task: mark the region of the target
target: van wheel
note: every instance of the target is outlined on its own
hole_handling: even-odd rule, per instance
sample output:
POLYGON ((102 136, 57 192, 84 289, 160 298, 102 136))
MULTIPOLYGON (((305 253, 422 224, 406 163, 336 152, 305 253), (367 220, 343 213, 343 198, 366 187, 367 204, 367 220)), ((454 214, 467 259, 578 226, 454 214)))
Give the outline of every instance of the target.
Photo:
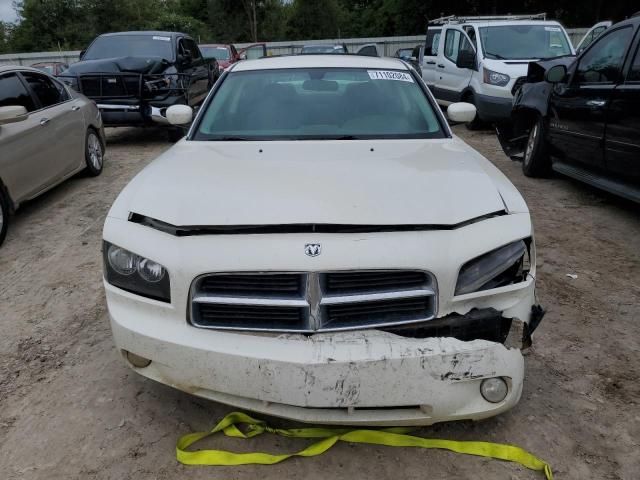
MULTIPOLYGON (((475 131, 484 128, 485 124, 480 118, 479 114, 477 112, 474 120, 465 124, 466 128, 471 131, 475 131)), ((475 101, 474 95, 471 93, 463 98, 463 102, 470 103, 477 107, 475 101)))
POLYGON ((528 138, 526 143, 522 167, 524 174, 529 177, 543 177, 548 176, 551 170, 551 163, 548 151, 548 147, 546 139, 545 125, 542 117, 538 116, 530 129, 528 138))
POLYGON ((100 175, 103 169, 104 157, 104 147, 96 131, 92 129, 88 129, 85 144, 85 155, 86 171, 88 175, 94 177, 100 175))
POLYGON ((9 222, 9 202, 0 185, 0 244, 1 246, 6 236, 7 231, 9 222))

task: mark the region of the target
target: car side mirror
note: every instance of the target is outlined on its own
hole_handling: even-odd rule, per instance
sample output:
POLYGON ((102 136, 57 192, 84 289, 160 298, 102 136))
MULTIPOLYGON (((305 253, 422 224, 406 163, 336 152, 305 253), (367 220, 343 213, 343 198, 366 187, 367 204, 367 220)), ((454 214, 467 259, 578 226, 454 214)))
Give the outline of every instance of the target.
POLYGON ((79 56, 79 60, 82 60, 86 52, 86 49, 82 49, 84 50, 81 50, 79 56))
POLYGON ((464 102, 458 102, 449 105, 447 111, 447 115, 449 119, 453 122, 458 123, 468 123, 472 122, 475 118, 477 113, 476 107, 472 104, 464 102))
POLYGON ((244 52, 239 55, 239 60, 246 60, 247 58, 247 56, 246 52, 244 52))
POLYGON ((562 65, 555 65, 545 72, 545 80, 550 83, 554 84, 562 82, 566 78, 567 74, 567 70, 566 66, 562 65))
POLYGON ((471 69, 476 69, 476 53, 471 50, 460 50, 456 61, 456 65, 458 68, 471 69))
POLYGON ((21 106, 5 106, 0 108, 0 125, 4 125, 14 123, 22 122, 28 118, 28 113, 25 107, 21 106))
POLYGON ((166 116, 167 120, 171 125, 180 126, 184 126, 190 124, 193 118, 193 112, 192 108, 186 105, 171 105, 166 111, 166 116))

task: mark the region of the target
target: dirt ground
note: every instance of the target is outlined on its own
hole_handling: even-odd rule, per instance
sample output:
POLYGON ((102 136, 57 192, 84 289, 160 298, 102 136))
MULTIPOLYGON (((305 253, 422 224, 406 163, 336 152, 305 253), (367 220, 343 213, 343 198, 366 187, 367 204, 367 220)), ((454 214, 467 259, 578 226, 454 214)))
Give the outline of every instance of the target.
MULTIPOLYGON (((104 174, 96 179, 76 177, 21 209, 14 218, 5 244, 0 250, 0 477, 6 479, 186 479, 321 478, 535 479, 543 476, 513 464, 446 452, 340 444, 319 458, 293 459, 277 466, 224 468, 180 466, 175 459, 175 441, 181 434, 210 428, 232 408, 190 396, 138 376, 125 366, 112 345, 101 279, 101 231, 105 215, 118 192, 144 166, 169 146, 162 131, 117 130, 109 132, 109 147, 104 174)), ((534 348, 526 356, 527 376, 522 400, 515 409, 496 418, 477 423, 463 422, 421 429, 420 435, 438 438, 494 441, 518 444, 552 463, 557 479, 640 479, 640 207, 565 178, 534 180, 522 176, 520 165, 504 157, 492 132, 471 133, 458 126, 457 132, 497 165, 523 193, 533 214, 539 255, 538 294, 548 312, 536 335, 534 348)), ((209 445, 241 449, 249 447, 275 451, 300 449, 300 441, 269 437, 244 444, 239 440, 217 439, 209 445)))

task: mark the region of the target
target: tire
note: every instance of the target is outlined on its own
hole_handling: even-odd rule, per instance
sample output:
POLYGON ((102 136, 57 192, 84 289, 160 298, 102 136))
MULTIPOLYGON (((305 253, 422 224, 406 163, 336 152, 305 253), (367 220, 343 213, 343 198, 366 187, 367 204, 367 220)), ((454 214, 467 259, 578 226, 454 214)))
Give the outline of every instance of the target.
MULTIPOLYGON (((466 128, 471 131, 475 131, 480 130, 485 127, 484 123, 480 118, 479 114, 477 112, 473 121, 465 124, 466 128)), ((475 101, 474 95, 471 93, 464 97, 463 102, 470 103, 477 107, 475 101)))
POLYGON ((546 131, 544 121, 542 117, 538 116, 531 128, 529 134, 525 147, 524 156, 522 165, 523 173, 529 177, 543 177, 548 176, 551 170, 551 163, 548 151, 548 147, 546 139, 546 131))
POLYGON ((0 245, 2 245, 7 233, 9 222, 9 202, 0 185, 0 245))
POLYGON ((104 146, 97 132, 93 129, 88 129, 85 142, 85 156, 86 172, 88 176, 94 177, 100 175, 103 169, 104 161, 104 146))
POLYGON ((180 127, 172 127, 167 130, 167 133, 168 141, 172 143, 175 143, 182 139, 185 135, 186 134, 184 129, 180 127))

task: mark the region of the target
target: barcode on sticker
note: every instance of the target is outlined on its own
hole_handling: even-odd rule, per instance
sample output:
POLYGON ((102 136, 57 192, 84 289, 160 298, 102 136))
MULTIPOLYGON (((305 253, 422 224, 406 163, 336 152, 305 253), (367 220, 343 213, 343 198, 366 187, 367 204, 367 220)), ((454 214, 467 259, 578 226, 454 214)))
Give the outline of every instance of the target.
POLYGON ((413 77, 408 73, 396 71, 369 70, 368 71, 369 77, 373 80, 395 80, 400 81, 409 82, 413 83, 413 77))
POLYGON ((153 40, 167 41, 167 42, 171 41, 170 37, 162 36, 152 36, 153 40))

